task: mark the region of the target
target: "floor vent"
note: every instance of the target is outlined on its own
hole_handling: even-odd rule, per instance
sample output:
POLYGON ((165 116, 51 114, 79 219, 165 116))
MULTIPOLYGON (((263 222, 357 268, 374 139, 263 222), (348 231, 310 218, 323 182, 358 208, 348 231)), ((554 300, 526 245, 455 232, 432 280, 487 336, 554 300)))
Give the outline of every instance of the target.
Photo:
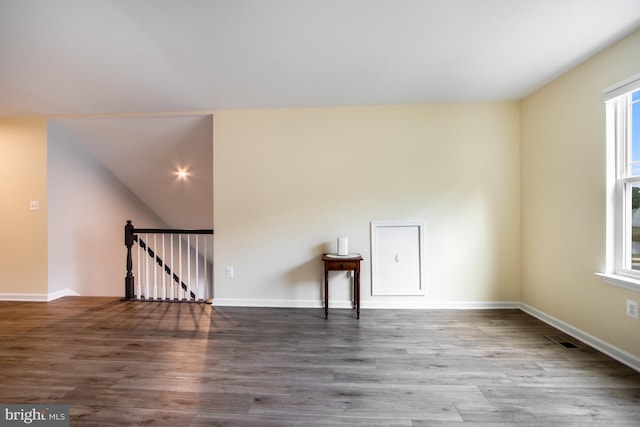
POLYGON ((564 347, 564 348, 573 349, 578 348, 578 346, 573 342, 562 336, 546 336, 544 337, 555 343, 564 347))

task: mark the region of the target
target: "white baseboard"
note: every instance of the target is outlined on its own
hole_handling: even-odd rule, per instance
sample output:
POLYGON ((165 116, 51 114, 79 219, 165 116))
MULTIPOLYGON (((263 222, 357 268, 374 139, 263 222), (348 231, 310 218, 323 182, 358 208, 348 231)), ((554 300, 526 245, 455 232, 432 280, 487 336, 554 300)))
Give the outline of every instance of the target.
POLYGON ((78 293, 68 288, 65 289, 53 292, 48 294, 48 301, 52 301, 66 296, 81 296, 78 293))
MULTIPOLYGON (((520 309, 520 302, 452 301, 443 302, 435 301, 393 301, 387 300, 381 301, 371 300, 361 301, 361 309, 520 309)), ((296 308, 323 308, 323 301, 319 300, 299 300, 277 299, 252 299, 230 298, 213 298, 213 306, 261 307, 296 308)), ((330 300, 330 308, 343 308, 348 309, 352 308, 350 300, 330 300)))
POLYGON ((261 307, 284 308, 322 308, 322 304, 321 301, 311 300, 296 300, 274 299, 253 299, 231 298, 214 298, 212 304, 214 306, 224 306, 247 307, 261 307))
POLYGON ((508 301, 504 302, 496 301, 426 301, 418 299, 413 301, 399 301, 385 300, 381 301, 371 300, 361 302, 363 309, 367 308, 372 309, 451 309, 455 310, 474 309, 520 309, 520 303, 508 301))
POLYGON ((0 293, 0 301, 12 301, 35 302, 48 302, 48 294, 29 294, 7 293, 0 293))
POLYGON ((46 294, 24 293, 0 293, 0 301, 11 301, 34 302, 47 302, 52 301, 65 296, 79 296, 79 294, 69 288, 46 294))
POLYGON ((554 327, 571 336, 587 344, 614 359, 626 365, 639 372, 640 372, 640 358, 596 337, 541 311, 521 302, 520 309, 525 312, 554 327))

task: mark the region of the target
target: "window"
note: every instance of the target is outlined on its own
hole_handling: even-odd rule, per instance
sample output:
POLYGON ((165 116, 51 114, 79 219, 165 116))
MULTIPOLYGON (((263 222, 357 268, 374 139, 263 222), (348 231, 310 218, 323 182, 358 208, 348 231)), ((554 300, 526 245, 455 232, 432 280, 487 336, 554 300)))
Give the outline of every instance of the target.
POLYGON ((608 230, 608 265, 604 281, 640 291, 640 75, 605 91, 605 97, 607 117, 608 168, 609 198, 608 215, 610 224, 608 230))

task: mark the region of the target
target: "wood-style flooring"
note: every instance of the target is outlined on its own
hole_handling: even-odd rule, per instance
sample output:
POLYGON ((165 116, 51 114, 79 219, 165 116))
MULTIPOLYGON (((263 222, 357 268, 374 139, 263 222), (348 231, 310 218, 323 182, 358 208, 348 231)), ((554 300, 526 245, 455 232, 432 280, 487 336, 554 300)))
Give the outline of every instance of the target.
POLYGON ((326 321, 322 309, 235 308, 183 303, 127 302, 114 298, 67 297, 48 303, 0 302, 0 403, 70 404, 71 425, 120 426, 132 425, 203 426, 472 426, 640 425, 640 374, 518 310, 363 310, 358 321, 351 310, 331 309, 326 321), (573 343, 577 348, 566 348, 554 341, 573 343))

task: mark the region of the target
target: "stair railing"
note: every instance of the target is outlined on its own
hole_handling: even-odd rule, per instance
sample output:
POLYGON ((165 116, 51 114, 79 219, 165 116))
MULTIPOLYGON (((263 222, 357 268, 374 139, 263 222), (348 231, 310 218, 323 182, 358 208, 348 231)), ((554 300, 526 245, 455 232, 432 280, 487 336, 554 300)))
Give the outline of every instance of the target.
POLYGON ((170 301, 200 301, 204 299, 205 287, 211 277, 209 266, 207 236, 213 234, 213 229, 171 229, 135 228, 129 219, 124 228, 124 240, 127 251, 126 260, 125 299, 129 300, 170 301), (134 268, 133 245, 137 243, 136 254, 137 284, 133 273, 134 268))

